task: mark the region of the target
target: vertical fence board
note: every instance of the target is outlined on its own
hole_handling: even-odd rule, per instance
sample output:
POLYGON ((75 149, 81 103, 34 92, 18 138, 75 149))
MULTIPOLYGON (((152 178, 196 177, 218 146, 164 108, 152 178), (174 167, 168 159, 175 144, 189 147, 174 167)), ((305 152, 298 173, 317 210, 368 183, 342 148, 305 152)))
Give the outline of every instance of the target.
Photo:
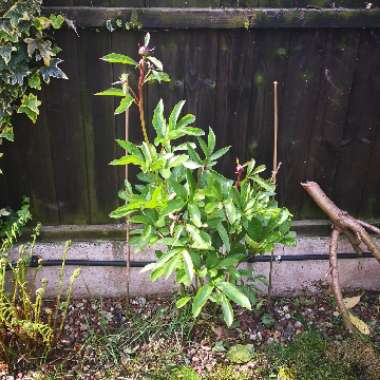
POLYGON ((281 199, 295 214, 300 215, 303 204, 309 200, 299 184, 305 180, 307 164, 309 157, 308 149, 311 136, 311 131, 316 115, 316 106, 319 96, 323 57, 325 52, 327 32, 322 30, 316 31, 306 31, 302 33, 294 33, 291 39, 285 84, 284 95, 281 103, 282 105, 281 129, 280 133, 282 165, 279 179, 281 191, 281 199))
POLYGON ((246 137, 250 104, 251 89, 253 65, 252 64, 256 52, 254 42, 254 32, 249 32, 231 31, 231 32, 219 34, 218 62, 218 74, 216 86, 216 94, 215 125, 212 125, 216 133, 217 137, 218 148, 228 145, 232 146, 227 154, 221 161, 220 168, 229 178, 233 178, 236 158, 239 158, 242 162, 245 158, 245 154, 246 144, 242 144, 246 137))
POLYGON ((27 174, 30 185, 29 194, 31 198, 33 219, 37 220, 49 220, 51 224, 59 224, 59 211, 56 194, 52 156, 50 141, 50 135, 49 126, 47 122, 47 109, 46 105, 48 101, 45 90, 41 94, 42 106, 39 118, 35 127, 30 124, 27 132, 28 145, 26 149, 23 153, 25 156, 24 160, 25 164, 24 168, 27 174))
MULTIPOLYGON (((330 195, 332 195, 335 175, 337 170, 337 164, 339 159, 341 148, 340 144, 346 120, 346 116, 349 110, 349 99, 352 90, 354 70, 357 64, 357 57, 360 32, 354 31, 335 31, 329 33, 326 54, 322 68, 322 76, 321 85, 317 107, 315 123, 312 127, 312 134, 307 165, 307 173, 305 179, 311 179, 319 183, 324 190, 330 195)), ((307 214, 308 202, 306 206, 305 214, 307 214)))
POLYGON ((34 127, 32 123, 27 119, 25 115, 16 115, 13 118, 13 123, 17 124, 17 128, 14 129, 15 143, 5 142, 4 146, 3 169, 4 173, 7 177, 6 181, 8 189, 9 199, 10 203, 6 206, 10 206, 14 209, 18 209, 23 196, 30 195, 30 183, 28 175, 26 160, 26 153, 29 143, 29 136, 30 129, 34 127))
MULTIPOLYGON (((266 164, 267 168, 266 175, 269 177, 272 169, 274 117, 273 82, 277 80, 278 84, 279 116, 281 121, 282 114, 287 113, 283 106, 288 95, 285 80, 288 65, 289 53, 289 40, 291 35, 289 32, 281 33, 273 31, 257 31, 254 48, 254 71, 251 82, 252 90, 252 95, 250 103, 250 109, 249 124, 247 128, 247 134, 245 140, 246 154, 246 158, 254 157, 258 163, 266 164)), ((279 142, 279 149, 283 144, 281 136, 286 133, 287 126, 283 123, 280 123, 279 142)), ((280 162, 284 159, 280 149, 279 154, 280 162)), ((279 176, 284 175, 281 169, 279 176)))
POLYGON ((185 50, 186 48, 186 67, 184 75, 185 85, 185 93, 187 101, 186 106, 187 111, 197 116, 196 126, 208 131, 208 127, 213 124, 215 108, 216 94, 217 58, 218 54, 218 32, 214 31, 207 31, 201 30, 196 33, 188 32, 185 50), (207 53, 204 52, 206 47, 207 53))
POLYGON ((87 165, 88 189, 91 223, 107 223, 109 219, 108 214, 117 204, 118 175, 116 168, 108 165, 115 156, 116 151, 115 142, 115 126, 113 114, 114 110, 114 98, 94 96, 95 93, 111 87, 113 82, 113 74, 112 65, 99 60, 105 53, 112 51, 111 34, 106 31, 97 32, 89 30, 83 30, 79 39, 80 84, 81 92, 81 113, 83 126, 85 130, 87 165))
POLYGON ((354 76, 354 80, 345 129, 340 144, 342 148, 339 158, 337 172, 334 184, 334 196, 341 207, 357 213, 364 208, 361 203, 362 193, 369 195, 366 189, 369 173, 368 168, 371 162, 371 151, 374 147, 380 116, 379 98, 380 94, 380 84, 377 75, 379 74, 380 46, 379 34, 374 32, 369 33, 363 32, 361 38, 358 57, 360 63, 357 67, 354 76), (356 174, 354 179, 352 173, 356 174))
POLYGON ((64 63, 62 67, 70 79, 66 81, 52 81, 47 90, 47 121, 51 134, 52 154, 54 165, 56 194, 59 206, 60 224, 83 223, 90 223, 86 159, 86 141, 82 121, 81 96, 79 84, 81 80, 79 69, 78 55, 79 43, 74 34, 63 32, 58 35, 58 44, 63 49, 62 56, 64 63))
MULTIPOLYGON (((380 119, 378 119, 376 123, 377 136, 374 144, 372 150, 369 160, 367 170, 367 176, 365 180, 365 185, 363 189, 360 203, 361 207, 359 214, 364 217, 378 218, 380 214, 380 199, 379 195, 380 183, 379 167, 380 157, 380 119)), ((380 73, 377 73, 376 81, 376 85, 379 89, 379 82, 378 82, 380 73)))

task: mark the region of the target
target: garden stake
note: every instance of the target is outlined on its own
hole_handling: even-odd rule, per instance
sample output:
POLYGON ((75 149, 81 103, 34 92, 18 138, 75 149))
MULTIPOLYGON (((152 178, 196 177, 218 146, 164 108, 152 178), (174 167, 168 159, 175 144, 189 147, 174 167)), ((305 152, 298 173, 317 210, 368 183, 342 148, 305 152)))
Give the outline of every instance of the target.
MULTIPOLYGON (((126 239, 127 261, 126 266, 127 274, 126 295, 127 303, 130 304, 130 263, 131 255, 129 242, 130 234, 130 225, 128 215, 126 218, 126 239)), ((128 141, 129 139, 129 107, 125 112, 125 140, 128 141)), ((128 92, 128 76, 123 74, 123 85, 123 91, 126 95, 128 92)), ((125 165, 125 180, 128 180, 128 165, 125 165)))
POLYGON ((309 181, 305 183, 301 183, 301 185, 318 206, 322 209, 332 222, 332 229, 329 256, 330 254, 330 268, 332 287, 337 303, 339 309, 343 318, 344 324, 349 332, 354 332, 353 324, 349 312, 344 304, 341 290, 339 282, 339 275, 337 267, 337 247, 339 236, 343 233, 347 238, 356 252, 360 254, 362 250, 360 246, 364 244, 380 264, 380 249, 372 239, 366 229, 380 236, 380 231, 378 228, 360 220, 356 219, 336 206, 332 200, 328 197, 316 182, 309 181))
MULTIPOLYGON (((274 94, 274 124, 273 147, 273 152, 272 175, 272 180, 275 185, 276 181, 277 173, 279 168, 278 161, 278 94, 277 90, 278 86, 278 82, 274 80, 273 84, 274 94)), ((272 290, 272 283, 273 261, 274 255, 272 250, 271 255, 269 274, 268 283, 268 304, 272 303, 271 302, 272 290)))

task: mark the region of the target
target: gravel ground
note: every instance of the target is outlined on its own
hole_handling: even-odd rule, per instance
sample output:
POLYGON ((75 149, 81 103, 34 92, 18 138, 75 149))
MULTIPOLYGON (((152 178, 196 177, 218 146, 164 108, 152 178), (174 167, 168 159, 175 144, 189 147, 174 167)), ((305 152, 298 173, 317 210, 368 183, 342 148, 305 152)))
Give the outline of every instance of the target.
MULTIPOLYGON (((294 337, 311 328, 316 329, 327 339, 335 341, 343 340, 346 335, 340 317, 335 308, 333 298, 324 292, 311 296, 306 295, 292 298, 274 299, 269 307, 264 299, 258 301, 253 311, 235 309, 236 321, 231 329, 227 329, 213 313, 204 313, 195 325, 190 317, 179 315, 170 299, 154 299, 148 300, 142 297, 131 300, 131 304, 127 305, 125 301, 112 299, 94 300, 86 299, 76 300, 70 307, 64 336, 61 340, 58 347, 50 356, 47 362, 37 370, 19 374, 17 378, 32 379, 140 379, 161 377, 149 377, 149 374, 159 373, 161 368, 169 368, 180 365, 190 366, 200 373, 210 372, 221 363, 229 364, 226 353, 230 347, 238 343, 253 344, 257 355, 239 368, 255 373, 254 378, 260 379, 260 371, 268 366, 264 355, 259 354, 269 345, 276 342, 286 344, 292 341, 294 337)), ((380 293, 365 293, 353 312, 371 327, 371 340, 378 349, 380 345, 380 293)))

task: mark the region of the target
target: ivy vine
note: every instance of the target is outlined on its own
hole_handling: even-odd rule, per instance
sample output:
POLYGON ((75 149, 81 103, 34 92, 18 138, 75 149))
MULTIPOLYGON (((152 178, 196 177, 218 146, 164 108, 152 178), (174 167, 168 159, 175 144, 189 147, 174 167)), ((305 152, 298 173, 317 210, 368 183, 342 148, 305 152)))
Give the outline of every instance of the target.
POLYGON ((15 113, 25 114, 34 124, 37 119, 41 103, 36 94, 41 88, 43 82, 48 84, 51 78, 67 79, 66 75, 58 66, 63 61, 56 56, 61 50, 55 43, 51 32, 60 29, 65 21, 64 16, 52 14, 48 17, 43 16, 41 12, 42 0, 1 0, 0 5, 0 146, 4 140, 14 141, 12 117, 15 113))

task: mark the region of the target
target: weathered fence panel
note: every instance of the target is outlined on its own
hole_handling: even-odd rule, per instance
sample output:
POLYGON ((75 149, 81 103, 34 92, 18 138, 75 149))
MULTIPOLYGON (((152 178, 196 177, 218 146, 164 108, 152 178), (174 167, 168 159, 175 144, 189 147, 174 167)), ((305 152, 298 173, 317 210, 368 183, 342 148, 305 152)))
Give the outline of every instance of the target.
MULTIPOLYGON (((282 165, 279 177, 280 202, 287 205, 298 218, 313 218, 321 216, 298 184, 305 179, 318 181, 335 200, 339 206, 364 217, 380 217, 380 106, 380 16, 380 10, 364 10, 362 1, 335 1, 336 6, 344 5, 356 8, 351 10, 314 8, 271 10, 245 8, 259 6, 325 6, 328 1, 161 1, 157 0, 135 1, 78 1, 48 0, 45 5, 58 8, 78 22, 80 38, 71 29, 57 33, 57 41, 63 49, 63 67, 70 81, 53 81, 42 94, 43 102, 40 119, 35 127, 23 118, 16 118, 16 142, 7 146, 4 166, 6 177, 1 178, 1 203, 16 206, 24 193, 31 196, 35 217, 46 224, 92 224, 109 223, 108 213, 118 204, 117 193, 123 182, 123 171, 107 165, 119 152, 113 139, 123 137, 123 117, 113 117, 114 100, 102 97, 94 97, 94 93, 107 87, 119 77, 122 68, 104 63, 98 58, 112 51, 134 55, 145 30, 150 30, 157 57, 161 58, 172 78, 171 84, 149 88, 147 96, 147 116, 151 117, 153 108, 162 95, 167 111, 180 99, 187 99, 186 110, 197 115, 197 126, 206 130, 210 124, 216 132, 219 146, 232 145, 231 153, 222 160, 221 168, 227 176, 232 176, 236 156, 242 161, 251 157, 270 166, 272 153, 273 103, 273 81, 279 81, 280 123, 280 158, 282 165), (108 32, 104 26, 106 19, 118 15, 128 21, 132 11, 131 6, 143 24, 143 30, 108 32), (246 18, 250 23, 247 31, 244 24, 246 18), (226 12, 223 7, 236 7, 226 12)), ((131 139, 140 140, 136 113, 131 113, 131 139)), ((373 1, 373 7, 380 5, 380 1, 373 1)))

